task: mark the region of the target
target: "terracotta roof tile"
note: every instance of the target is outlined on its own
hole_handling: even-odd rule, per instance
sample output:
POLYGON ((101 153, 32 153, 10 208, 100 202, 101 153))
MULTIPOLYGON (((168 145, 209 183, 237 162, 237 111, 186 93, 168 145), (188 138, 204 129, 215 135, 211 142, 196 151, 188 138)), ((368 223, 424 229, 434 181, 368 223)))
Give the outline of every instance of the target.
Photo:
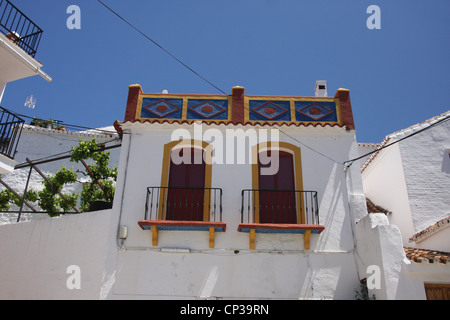
POLYGON ((366 204, 368 212, 369 213, 383 213, 387 215, 392 213, 391 212, 385 209, 380 206, 375 205, 370 199, 366 198, 366 204))
POLYGON ((442 219, 438 221, 434 224, 418 232, 411 237, 409 238, 409 242, 419 242, 431 235, 431 234, 441 230, 450 225, 450 216, 447 217, 442 219))
MULTIPOLYGON (((128 120, 123 122, 119 121, 116 121, 117 125, 115 125, 116 130, 122 125, 126 123, 168 123, 191 124, 195 122, 201 122, 206 125, 211 124, 234 124, 230 121, 226 120, 214 120, 180 119, 137 119, 135 120, 128 120)), ((273 121, 269 122, 261 121, 247 121, 239 124, 245 125, 258 126, 280 126, 311 127, 338 127, 343 128, 344 126, 337 123, 306 122, 283 121, 281 122, 273 121)))
POLYGON ((450 252, 444 252, 435 250, 415 248, 407 247, 403 247, 407 258, 412 261, 420 263, 427 263, 425 262, 433 263, 437 263, 446 264, 450 259, 450 252))

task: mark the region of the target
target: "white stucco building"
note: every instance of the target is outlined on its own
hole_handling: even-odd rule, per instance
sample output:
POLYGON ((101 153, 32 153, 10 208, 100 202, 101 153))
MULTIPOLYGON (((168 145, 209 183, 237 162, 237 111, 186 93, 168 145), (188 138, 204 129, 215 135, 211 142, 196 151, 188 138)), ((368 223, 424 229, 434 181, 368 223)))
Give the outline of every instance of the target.
POLYGON ((6 89, 7 83, 33 76, 38 75, 49 82, 53 79, 42 70, 43 65, 35 59, 35 58, 43 31, 32 20, 27 17, 9 1, 5 0, 0 5, 1 18, 0 23, 0 103, 6 89), (22 31, 22 34, 17 33, 22 31))
POLYGON ((34 58, 38 49, 43 30, 8 0, 5 0, 0 2, 0 174, 12 172, 16 163, 13 158, 18 141, 21 126, 25 120, 18 117, 5 106, 1 104, 8 83, 22 79, 38 75, 45 79, 47 82, 51 82, 52 78, 42 70, 43 65, 34 58))
POLYGON ((355 256, 354 221, 367 214, 358 167, 345 172, 340 163, 358 155, 349 92, 340 88, 333 97, 301 97, 245 96, 243 87, 234 87, 229 96, 158 94, 145 94, 138 84, 130 87, 125 120, 114 125, 124 134, 108 249, 102 298, 113 299, 194 299, 198 298, 267 299, 352 299, 359 286, 360 277, 355 256), (170 156, 180 155, 178 142, 185 138, 183 148, 197 148, 207 154, 212 151, 215 157, 211 163, 198 164, 201 168, 182 169, 188 172, 200 172, 203 181, 194 181, 185 173, 176 170, 170 156), (181 204, 173 200, 172 205, 197 205, 196 195, 170 194, 165 188, 200 187, 205 190, 200 217, 193 221, 186 215, 179 219, 169 209, 172 199, 178 196, 184 200, 181 204), (261 173, 261 156, 270 148, 279 152, 281 165, 274 182, 267 182, 261 173), (277 205, 291 208, 290 218, 270 217, 275 220, 268 221, 267 215, 275 215, 277 205), (283 190, 292 190, 292 200, 269 200, 283 190), (280 128, 282 132, 275 130, 279 142, 275 145, 274 133, 266 130, 280 128), (263 208, 269 203, 272 207, 270 214, 263 208), (182 181, 177 180, 173 172, 183 176, 182 181), (275 188, 279 191, 262 191, 275 188))
POLYGON ((414 298, 425 298, 425 285, 428 292, 439 290, 445 291, 447 296, 450 289, 450 266, 448 260, 450 256, 450 231, 448 227, 450 220, 450 121, 449 123, 450 112, 446 112, 435 117, 389 135, 380 143, 379 147, 383 148, 371 155, 362 168, 362 178, 365 194, 373 202, 389 211, 388 218, 390 224, 397 226, 401 233, 404 249, 410 262, 405 269, 415 287, 407 296, 414 298))

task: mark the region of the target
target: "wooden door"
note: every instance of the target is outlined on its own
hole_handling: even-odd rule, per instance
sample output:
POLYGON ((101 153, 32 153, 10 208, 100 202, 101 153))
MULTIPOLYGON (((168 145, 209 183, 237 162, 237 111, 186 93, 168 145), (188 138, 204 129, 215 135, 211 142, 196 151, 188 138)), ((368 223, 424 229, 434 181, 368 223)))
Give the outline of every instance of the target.
POLYGON ((294 171, 294 162, 293 155, 288 152, 278 151, 279 161, 278 171, 273 175, 261 175, 261 168, 268 167, 272 164, 265 164, 261 162, 262 158, 271 156, 271 151, 268 151, 259 153, 258 173, 259 177, 259 223, 272 223, 297 224, 296 197, 294 171))
POLYGON ((169 171, 169 175, 168 190, 166 208, 166 220, 189 221, 203 221, 204 203, 205 171, 205 164, 203 156, 203 150, 195 148, 184 148, 176 151, 183 159, 190 158, 190 163, 184 163, 176 164, 171 160, 169 171), (186 156, 186 151, 189 156, 186 156))
POLYGON ((426 286, 425 287, 427 300, 450 300, 450 284, 444 284, 432 283, 434 284, 429 283, 424 285, 426 286))

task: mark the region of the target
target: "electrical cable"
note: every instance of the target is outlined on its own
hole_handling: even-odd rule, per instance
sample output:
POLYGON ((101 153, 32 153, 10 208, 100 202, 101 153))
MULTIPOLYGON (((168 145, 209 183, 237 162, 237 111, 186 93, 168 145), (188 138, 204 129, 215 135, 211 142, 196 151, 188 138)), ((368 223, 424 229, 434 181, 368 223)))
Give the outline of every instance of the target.
MULTIPOLYGON (((106 130, 98 128, 94 128, 90 127, 77 125, 65 123, 64 121, 57 122, 67 128, 81 129, 90 130, 94 130, 106 135, 116 135, 119 134, 115 131, 106 130)), ((13 113, 19 117, 24 118, 35 120, 38 118, 20 114, 15 112, 13 113)))
POLYGON ((225 91, 224 91, 208 80, 197 72, 187 65, 173 54, 166 49, 161 45, 139 29, 116 12, 100 0, 96 0, 100 3, 111 12, 128 25, 143 36, 161 49, 171 57, 174 59, 190 71, 196 75, 209 84, 222 93, 226 95, 225 91))
MULTIPOLYGON (((31 160, 34 164, 38 164, 55 161, 64 159, 72 157, 71 156, 72 150, 68 150, 68 151, 61 152, 56 154, 52 154, 41 158, 31 160)), ((111 149, 121 147, 121 143, 111 146, 102 148, 97 151, 102 151, 111 149)), ((27 162, 23 162, 25 163, 20 163, 15 166, 15 169, 26 168, 24 167, 29 167, 29 163, 27 162)), ((116 141, 120 140, 120 138, 116 138, 111 140, 103 142, 102 143, 106 145, 107 144, 116 141)))
POLYGON ((380 151, 381 150, 391 146, 399 142, 416 135, 425 131, 433 127, 449 120, 450 120, 450 115, 449 115, 442 119, 441 119, 434 123, 405 137, 404 137, 393 142, 368 153, 353 159, 345 161, 343 164, 348 168, 349 167, 356 161, 361 159, 365 157, 380 151))
POLYGON ((327 159, 340 165, 343 165, 343 163, 341 163, 336 160, 332 159, 332 158, 309 146, 300 141, 292 136, 288 134, 283 131, 278 127, 278 130, 282 133, 299 143, 305 147, 318 154, 327 159))
MULTIPOLYGON (((197 72, 187 65, 173 54, 166 49, 161 45, 135 26, 120 15, 100 0, 96 0, 101 4, 107 9, 128 25, 147 39, 157 46, 174 59, 182 65, 193 73, 225 95, 227 95, 227 93, 202 76, 197 72)), ((338 161, 333 159, 309 146, 303 143, 291 135, 288 134, 282 130, 278 126, 278 130, 282 133, 287 136, 309 149, 326 158, 331 161, 341 165, 347 168, 351 166, 353 162, 358 160, 387 147, 395 143, 399 142, 420 132, 425 130, 421 130, 407 137, 401 139, 391 144, 385 146, 374 151, 353 159, 346 161, 342 163, 338 161)), ((249 109, 244 106, 245 109, 249 110, 249 109)))
MULTIPOLYGON (((214 87, 219 91, 225 95, 227 95, 227 93, 200 75, 198 73, 188 66, 175 56, 146 34, 137 28, 135 26, 120 15, 111 8, 105 4, 100 0, 96 0, 100 3, 111 12, 143 36, 149 40, 177 61, 202 79, 214 87)), ((343 164, 339 162, 308 146, 301 142, 297 139, 290 135, 285 132, 278 127, 278 130, 282 133, 301 144, 309 149, 330 160, 338 164, 343 165, 343 164)), ((248 110, 250 109, 243 106, 248 110)))

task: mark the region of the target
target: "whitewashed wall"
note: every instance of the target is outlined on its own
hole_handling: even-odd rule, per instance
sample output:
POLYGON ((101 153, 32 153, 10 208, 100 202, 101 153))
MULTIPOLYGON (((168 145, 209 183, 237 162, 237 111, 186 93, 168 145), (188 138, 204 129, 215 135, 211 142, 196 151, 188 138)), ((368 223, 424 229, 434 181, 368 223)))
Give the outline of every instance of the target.
POLYGON ((368 285, 370 298, 374 297, 379 300, 395 299, 401 275, 401 271, 406 262, 406 258, 402 243, 400 230, 395 226, 390 224, 386 216, 380 212, 375 214, 367 214, 364 218, 359 220, 356 227, 356 236, 358 248, 358 261, 360 264, 360 270, 369 270, 367 278, 370 284, 368 285), (373 277, 379 276, 379 284, 373 277))
MULTIPOLYGON (((405 178, 405 171, 402 162, 399 146, 399 144, 395 144, 390 147, 380 151, 367 168, 363 171, 362 175, 364 191, 367 197, 374 203, 388 210, 393 213, 389 217, 390 223, 397 226, 401 230, 402 234, 403 243, 407 243, 410 236, 415 233, 411 212, 405 178)), ((394 142, 392 139, 389 143, 394 142)))
POLYGON ((450 252, 450 228, 448 224, 446 226, 442 226, 434 230, 429 236, 414 242, 409 242, 407 246, 414 247, 425 248, 437 250, 445 252, 450 252))
MULTIPOLYGON (((212 187, 223 188, 223 219, 228 225, 225 233, 216 232, 215 249, 209 249, 208 232, 190 231, 160 231, 158 247, 152 247, 151 232, 142 230, 136 222, 143 219, 146 191, 147 186, 159 186, 161 179, 162 153, 164 145, 171 141, 171 133, 179 125, 157 124, 133 124, 131 134, 125 134, 122 148, 111 232, 102 297, 106 299, 127 298, 196 298, 201 297, 246 298, 321 299, 354 299, 354 289, 359 290, 359 279, 354 254, 354 244, 345 173, 341 165, 327 159, 288 137, 280 135, 281 140, 301 147, 304 190, 318 190, 320 210, 320 223, 326 227, 321 235, 311 235, 311 250, 304 251, 303 235, 275 234, 256 234, 256 250, 249 250, 249 234, 236 231, 240 220, 241 189, 251 188, 251 164, 213 165, 212 187), (117 230, 120 225, 128 227, 128 237, 123 243, 117 240, 117 230), (190 249, 189 253, 164 252, 166 248, 190 249)), ((283 128, 283 130, 310 147, 340 162, 358 156, 354 132, 347 132, 341 128, 283 128)), ((363 194, 360 182, 360 189, 351 191, 356 194, 363 194)), ((355 166, 352 170, 359 176, 359 167, 355 166)), ((214 126, 223 131, 225 126, 214 126)), ((359 207, 366 207, 362 201, 359 207)))
POLYGON ((104 267, 104 261, 106 253, 107 238, 109 234, 109 223, 111 215, 111 210, 93 212, 63 216, 56 218, 35 220, 27 222, 4 225, 0 225, 0 299, 5 300, 17 299, 22 300, 56 299, 60 300, 83 299, 99 299, 104 267), (70 277, 76 274, 68 267, 75 266, 79 267, 80 285, 79 289, 70 285, 77 283, 70 277))
MULTIPOLYGON (((436 223, 440 219, 450 216, 450 171, 446 170, 445 166, 449 159, 449 155, 446 149, 450 148, 450 121, 446 121, 399 143, 400 151, 403 165, 405 169, 405 178, 410 201, 411 213, 416 232, 436 223)), ((420 129, 426 127, 426 124, 396 134, 394 138, 399 139, 420 129)), ((430 124, 435 122, 431 120, 430 124)), ((447 115, 450 116, 450 111, 447 115)))
POLYGON ((396 292, 395 299, 400 300, 426 300, 426 294, 424 286, 425 283, 449 283, 450 275, 450 264, 432 263, 425 262, 423 263, 418 263, 409 261, 402 266, 402 271, 399 278, 398 284, 398 288, 396 292))
MULTIPOLYGON (((400 142, 381 151, 365 169, 362 173, 364 192, 374 202, 392 212, 389 218, 391 223, 397 226, 402 232, 403 243, 408 246, 415 246, 430 249, 430 247, 422 247, 426 243, 418 244, 412 243, 408 241, 411 236, 445 218, 450 216, 450 173, 449 166, 450 160, 448 150, 450 143, 450 121, 446 121, 400 142)), ((388 136, 389 144, 429 126, 449 113, 388 136)), ((426 241, 432 245, 431 249, 446 251, 450 250, 449 244, 450 240, 448 232, 438 232, 426 241)))
MULTIPOLYGON (((0 213, 0 284, 0 299, 99 299, 104 267, 111 209, 97 212, 68 215, 52 218, 45 214, 22 214, 19 224, 17 221, 17 214, 0 213), (72 273, 67 273, 68 267, 73 265, 78 266, 81 273, 80 289, 70 289, 66 282, 72 273)), ((14 160, 22 163, 29 159, 36 160, 70 151, 72 146, 78 145, 80 139, 89 140, 95 138, 97 142, 103 143, 112 140, 116 137, 92 132, 66 132, 25 125, 14 160)), ((30 168, 16 170, 9 174, 2 175, 2 179, 18 192, 23 193, 30 168)), ((83 170, 82 166, 65 159, 37 166, 47 175, 53 174, 63 166, 83 170)), ((29 186, 38 191, 42 188, 40 175, 34 169, 29 186)), ((110 166, 118 166, 120 148, 110 150, 110 166)), ((80 192, 81 185, 75 184, 63 189, 67 192, 80 192)))
MULTIPOLYGON (((366 167, 362 173, 362 178, 365 194, 375 203, 387 209, 393 213, 389 216, 390 225, 381 222, 382 228, 389 228, 398 227, 402 240, 400 246, 393 241, 386 245, 384 252, 394 252, 403 246, 450 252, 450 228, 440 228, 423 241, 417 242, 409 242, 410 237, 444 218, 450 216, 450 162, 448 151, 450 132, 450 122, 447 121, 433 127, 429 126, 449 114, 448 112, 442 115, 387 136, 387 144, 392 143, 428 127, 429 128, 380 151, 366 167)), ((381 290, 373 290, 380 296, 389 299, 426 299, 424 283, 449 283, 450 275, 450 264, 432 263, 418 263, 406 260, 402 262, 393 255, 384 255, 380 254, 383 269, 386 265, 385 261, 390 261, 388 268, 384 270, 383 277, 391 289, 385 292, 381 290)), ((358 240, 360 244, 372 242, 372 251, 376 248, 375 241, 370 241, 367 237, 373 235, 381 227, 374 227, 358 240)))

